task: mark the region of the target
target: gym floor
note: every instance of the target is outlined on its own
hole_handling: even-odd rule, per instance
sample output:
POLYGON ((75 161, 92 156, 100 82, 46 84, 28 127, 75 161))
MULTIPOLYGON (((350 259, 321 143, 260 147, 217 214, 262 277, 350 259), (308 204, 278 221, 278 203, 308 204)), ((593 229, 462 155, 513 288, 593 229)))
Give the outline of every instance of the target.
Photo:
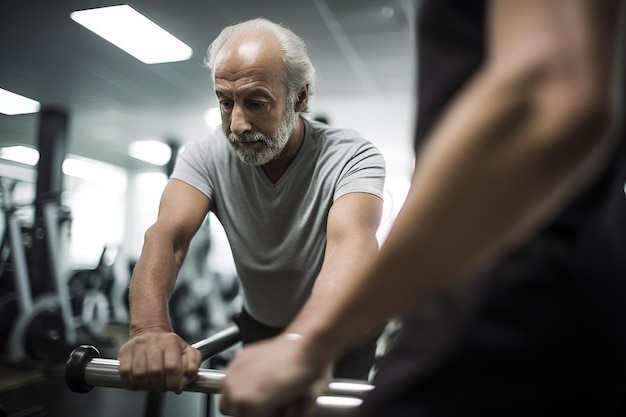
MULTIPOLYGON (((143 392, 133 392, 120 389, 97 387, 85 394, 74 393, 67 388, 64 378, 64 366, 60 365, 54 369, 38 370, 0 364, 0 406, 5 410, 0 410, 0 417, 3 411, 10 417, 86 417, 138 417, 147 416, 146 400, 147 394, 143 392)), ((200 393, 185 392, 179 395, 172 393, 166 393, 159 411, 162 417, 185 415, 191 417, 203 417, 207 415, 207 395, 200 393)), ((98 346, 103 357, 116 358, 118 346, 126 339, 127 331, 126 326, 113 324, 108 326, 104 334, 112 341, 107 347, 98 346)), ((212 407, 212 416, 221 417, 221 414, 212 407)), ((150 417, 158 417, 158 413, 151 413, 150 417)))

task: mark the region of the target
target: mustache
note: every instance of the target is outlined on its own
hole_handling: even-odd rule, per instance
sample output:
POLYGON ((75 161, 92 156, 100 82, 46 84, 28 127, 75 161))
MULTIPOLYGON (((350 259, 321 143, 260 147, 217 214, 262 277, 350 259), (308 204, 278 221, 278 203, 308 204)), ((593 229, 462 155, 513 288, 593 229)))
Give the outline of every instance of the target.
POLYGON ((261 141, 266 142, 266 137, 259 132, 245 132, 241 134, 237 134, 231 133, 228 135, 228 139, 232 142, 245 143, 250 142, 261 141))

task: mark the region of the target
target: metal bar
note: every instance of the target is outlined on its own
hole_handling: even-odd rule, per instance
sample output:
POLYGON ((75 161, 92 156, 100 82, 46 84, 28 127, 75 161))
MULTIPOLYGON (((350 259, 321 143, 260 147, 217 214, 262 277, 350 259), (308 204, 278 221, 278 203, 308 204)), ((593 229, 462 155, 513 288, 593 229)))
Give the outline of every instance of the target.
POLYGON ((20 313, 24 315, 29 313, 33 307, 32 291, 30 283, 27 260, 23 244, 21 227, 18 219, 14 217, 15 213, 10 213, 10 217, 7 221, 7 232, 10 236, 12 264, 14 271, 14 281, 18 298, 20 313))
POLYGON ((197 349, 201 352, 203 360, 209 359, 210 358, 235 345, 240 339, 238 326, 232 326, 216 333, 205 339, 199 341, 191 345, 193 348, 197 349))
MULTIPOLYGON (((324 417, 352 416, 355 410, 361 403, 364 396, 375 387, 370 384, 347 380, 338 380, 330 383, 328 388, 324 395, 318 398, 315 416, 324 417)), ((119 361, 114 359, 93 358, 86 364, 84 372, 84 380, 87 385, 116 388, 123 388, 119 374, 119 361)), ((196 380, 186 387, 185 391, 198 392, 209 394, 216 394, 220 392, 221 383, 225 376, 225 372, 209 369, 200 369, 196 380)))
MULTIPOLYGON (((117 388, 123 388, 119 374, 119 360, 115 359, 94 358, 85 366, 85 382, 89 385, 110 387, 117 388)), ((226 374, 222 371, 209 369, 199 369, 197 379, 187 387, 186 391, 210 393, 218 393, 220 389, 222 381, 226 374)), ((328 389, 324 394, 331 395, 336 395, 349 396, 361 398, 374 389, 373 385, 361 382, 348 380, 337 380, 330 383, 328 389)))
POLYGON ((22 235, 21 225, 15 213, 16 208, 13 201, 12 188, 4 179, 0 183, 0 191, 6 224, 5 237, 8 236, 10 251, 14 273, 13 279, 18 299, 19 313, 23 315, 28 314, 33 308, 32 290, 30 284, 28 265, 22 235))
POLYGON ((72 346, 76 341, 76 332, 73 319, 73 315, 68 285, 67 280, 70 274, 67 264, 62 257, 69 251, 68 234, 62 233, 59 227, 59 213, 61 209, 60 205, 56 202, 52 201, 41 202, 41 207, 46 234, 45 238, 48 251, 49 265, 54 288, 58 295, 61 312, 65 326, 65 335, 67 344, 72 346))

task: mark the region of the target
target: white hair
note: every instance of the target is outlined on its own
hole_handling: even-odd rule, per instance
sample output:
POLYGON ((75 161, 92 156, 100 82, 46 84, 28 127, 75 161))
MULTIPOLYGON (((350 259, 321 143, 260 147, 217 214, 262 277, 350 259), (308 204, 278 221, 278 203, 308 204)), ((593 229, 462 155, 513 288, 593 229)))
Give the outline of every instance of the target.
POLYGON ((314 93, 315 69, 308 55, 306 46, 302 38, 297 35, 284 25, 275 23, 265 18, 257 18, 225 27, 214 41, 210 44, 204 63, 212 72, 213 79, 215 79, 215 61, 222 47, 231 39, 241 34, 246 34, 270 31, 277 39, 283 55, 283 61, 285 69, 285 85, 289 96, 296 97, 304 86, 308 85, 309 99, 314 93))

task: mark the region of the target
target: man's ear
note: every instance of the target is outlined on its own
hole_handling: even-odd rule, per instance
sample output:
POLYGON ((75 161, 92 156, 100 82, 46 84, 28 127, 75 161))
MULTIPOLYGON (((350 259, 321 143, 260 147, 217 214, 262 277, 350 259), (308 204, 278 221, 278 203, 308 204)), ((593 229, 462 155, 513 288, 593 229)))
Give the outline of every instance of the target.
POLYGON ((298 94, 294 107, 295 112, 301 112, 305 110, 307 106, 308 102, 308 92, 309 86, 308 84, 303 87, 302 88, 298 94))

